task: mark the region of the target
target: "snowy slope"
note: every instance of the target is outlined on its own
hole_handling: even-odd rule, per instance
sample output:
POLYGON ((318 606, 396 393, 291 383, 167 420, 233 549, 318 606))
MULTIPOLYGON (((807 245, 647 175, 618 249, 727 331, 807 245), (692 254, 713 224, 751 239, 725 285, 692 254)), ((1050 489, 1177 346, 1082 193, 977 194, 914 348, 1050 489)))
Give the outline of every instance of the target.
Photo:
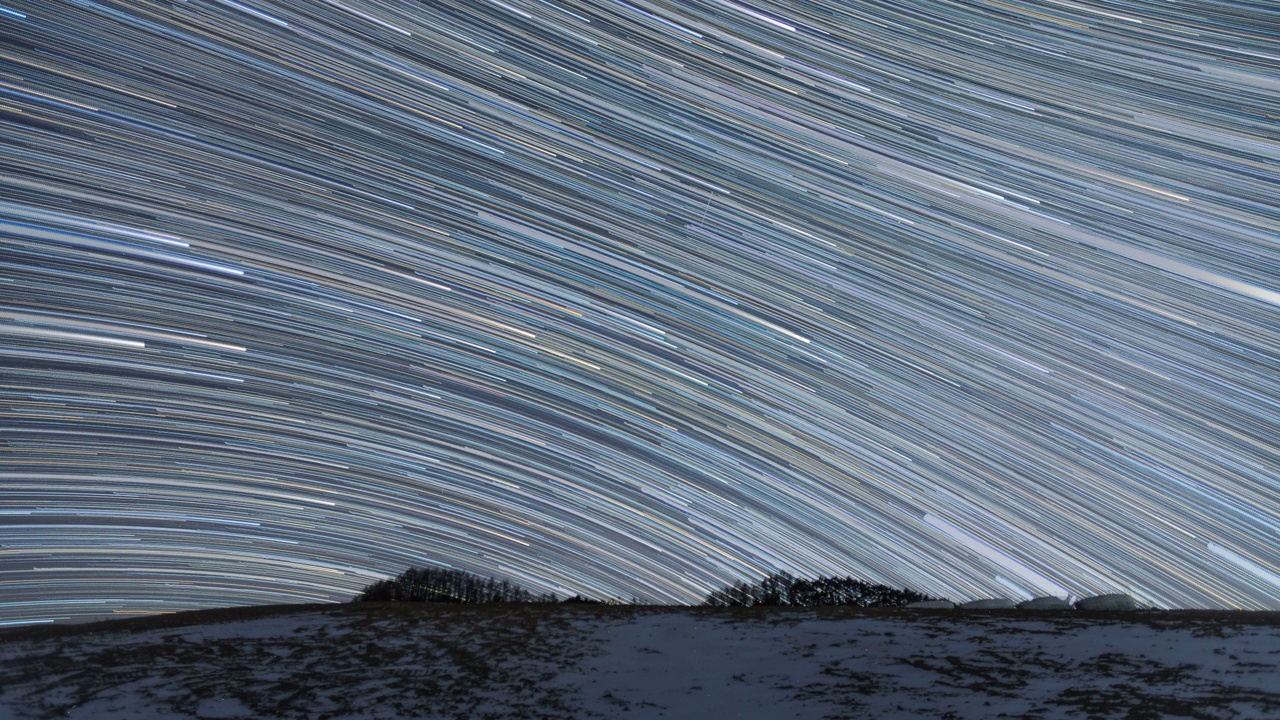
POLYGON ((768 609, 734 610, 543 606, 452 607, 403 604, 264 609, 199 613, 82 627, 40 628, 0 634, 0 719, 59 717, 110 720, 140 718, 519 718, 1160 718, 1280 718, 1280 621, 1275 614, 1235 613, 990 613, 768 609))

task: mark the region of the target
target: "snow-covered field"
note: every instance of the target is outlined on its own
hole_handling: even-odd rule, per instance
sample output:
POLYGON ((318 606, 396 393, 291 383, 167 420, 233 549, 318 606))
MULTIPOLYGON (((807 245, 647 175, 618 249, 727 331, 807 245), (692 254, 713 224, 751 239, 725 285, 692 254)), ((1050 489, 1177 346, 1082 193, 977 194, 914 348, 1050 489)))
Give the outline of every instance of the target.
POLYGON ((76 627, 40 627, 0 633, 0 718, 73 718, 112 720, 155 718, 479 718, 534 720, 542 718, 912 718, 1280 718, 1280 620, 1276 613, 1142 612, 1111 614, 953 611, 640 608, 583 606, 444 606, 369 604, 228 610, 76 627))

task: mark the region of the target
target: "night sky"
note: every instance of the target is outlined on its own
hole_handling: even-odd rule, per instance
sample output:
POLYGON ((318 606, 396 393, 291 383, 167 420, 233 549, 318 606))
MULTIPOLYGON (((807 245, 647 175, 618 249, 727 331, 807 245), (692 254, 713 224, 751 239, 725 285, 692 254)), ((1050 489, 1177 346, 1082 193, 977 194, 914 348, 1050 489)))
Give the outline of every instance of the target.
POLYGON ((956 599, 1125 592, 1163 607, 1280 608, 1280 9, 1269 1, 929 0, 424 0, 0 0, 0 624, 232 605, 346 600, 372 581, 427 562, 511 580, 537 591, 687 604, 722 584, 774 572, 850 575, 956 599))

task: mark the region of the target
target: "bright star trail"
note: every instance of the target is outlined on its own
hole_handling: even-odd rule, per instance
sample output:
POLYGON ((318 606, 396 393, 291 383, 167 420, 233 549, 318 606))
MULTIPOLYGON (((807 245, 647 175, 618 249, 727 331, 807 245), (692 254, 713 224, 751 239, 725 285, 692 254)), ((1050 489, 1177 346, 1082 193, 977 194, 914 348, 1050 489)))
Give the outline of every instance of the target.
POLYGON ((341 600, 413 564, 439 563, 545 590, 669 603, 699 601, 710 588, 773 571, 850 575, 959 599, 1124 592, 1164 607, 1280 608, 1280 13, 1276 3, 1121 0, 560 1, 212 0, 115 2, 0 0, 0 624, 228 605, 341 600))

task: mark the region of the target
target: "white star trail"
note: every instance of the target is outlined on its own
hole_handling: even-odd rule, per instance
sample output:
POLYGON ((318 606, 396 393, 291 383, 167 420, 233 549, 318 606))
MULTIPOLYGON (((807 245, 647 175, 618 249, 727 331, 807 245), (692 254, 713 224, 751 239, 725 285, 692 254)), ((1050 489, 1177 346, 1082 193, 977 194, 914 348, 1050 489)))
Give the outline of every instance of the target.
POLYGON ((1163 607, 1280 608, 1280 10, 1276 3, 1131 0, 628 0, 377 0, 4 0, 0 12, 0 624, 227 605, 341 600, 413 564, 443 564, 549 591, 683 604, 725 583, 773 572, 850 575, 952 598, 1121 591, 1163 607))

